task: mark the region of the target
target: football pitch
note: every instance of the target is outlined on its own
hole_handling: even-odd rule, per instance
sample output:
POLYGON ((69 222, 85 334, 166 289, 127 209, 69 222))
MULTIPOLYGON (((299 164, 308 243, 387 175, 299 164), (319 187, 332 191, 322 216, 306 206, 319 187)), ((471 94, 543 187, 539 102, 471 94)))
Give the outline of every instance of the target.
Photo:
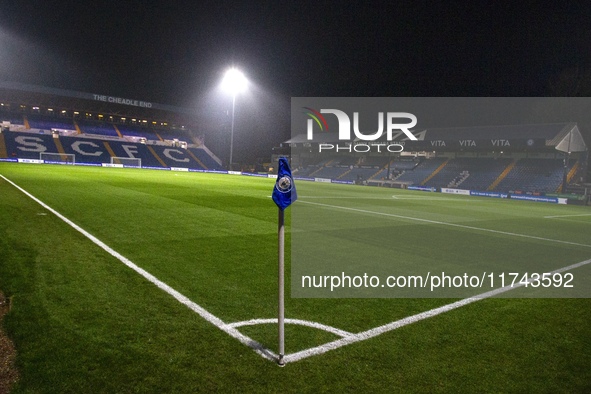
MULTIPOLYGON (((286 254, 286 367, 277 367, 277 208, 270 198, 275 179, 228 175, 148 170, 0 163, 0 289, 11 299, 11 308, 2 325, 16 345, 20 379, 13 392, 318 392, 591 392, 591 300, 587 298, 519 298, 491 297, 468 302, 463 298, 291 298, 291 260, 286 254)), ((381 233, 386 228, 396 235, 387 246, 403 261, 425 262, 440 260, 453 264, 463 259, 497 262, 507 271, 512 261, 530 260, 548 271, 572 266, 573 284, 584 294, 591 278, 591 208, 549 204, 297 181, 299 199, 287 212, 288 235, 293 207, 318 220, 312 232, 330 249, 363 234, 381 233), (365 223, 350 230, 350 222, 365 223)))

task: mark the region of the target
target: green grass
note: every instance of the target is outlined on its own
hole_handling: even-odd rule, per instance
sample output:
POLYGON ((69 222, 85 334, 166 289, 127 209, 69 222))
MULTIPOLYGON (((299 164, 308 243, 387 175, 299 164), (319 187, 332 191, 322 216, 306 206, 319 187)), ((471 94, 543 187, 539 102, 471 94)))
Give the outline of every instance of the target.
MULTIPOLYGON (((134 272, 4 181, 0 179, 0 287, 13 302, 3 325, 16 344, 21 378, 13 392, 253 392, 371 391, 380 392, 585 392, 591 391, 591 303, 589 299, 489 299, 320 355, 279 368, 212 325, 134 272)), ((226 322, 276 317, 277 210, 270 198, 274 180, 224 175, 0 163, 1 173, 152 274, 226 322)), ((391 202, 374 198, 391 196, 393 190, 299 182, 297 186, 302 203, 307 197, 346 196, 329 204, 542 237, 591 244, 591 216, 572 216, 547 222, 543 216, 591 213, 590 208, 476 198, 464 203, 461 197, 396 191, 412 198, 391 202)), ((563 266, 591 258, 591 248, 564 245, 424 223, 398 218, 379 218, 360 213, 354 216, 357 226, 380 235, 384 228, 399 235, 393 248, 407 260, 427 261, 444 256, 457 259, 473 257, 503 262, 530 257, 543 264, 563 266)), ((286 317, 315 321, 353 332, 359 332, 449 303, 449 299, 321 299, 288 297, 292 284, 287 274, 286 317)), ((360 236, 351 230, 351 221, 339 220, 338 209, 297 203, 298 212, 318 217, 316 233, 329 243, 360 236)), ((286 351, 291 353, 337 339, 333 334, 300 326, 286 326, 286 351)), ((276 325, 241 327, 242 332, 276 352, 276 325)), ((589 269, 581 269, 581 278, 588 278, 589 269)))
MULTIPOLYGON (((350 275, 367 273, 384 277, 388 275, 412 275, 442 272, 452 275, 467 272, 473 274, 496 273, 495 278, 502 272, 548 272, 589 258, 591 247, 589 232, 591 225, 591 215, 588 207, 556 205, 428 193, 346 186, 303 184, 305 196, 293 209, 293 225, 294 260, 292 281, 297 284, 302 275, 339 275, 344 272, 350 275), (550 219, 545 216, 562 216, 550 219)), ((368 292, 361 288, 331 292, 324 289, 298 290, 298 296, 364 295, 388 297, 394 290, 377 288, 368 292)), ((464 297, 484 292, 478 291, 442 292, 438 297, 464 297)), ((574 286, 589 298, 589 290, 574 286)), ((580 272, 573 283, 583 279, 580 272)), ((426 290, 425 295, 434 296, 426 290)))

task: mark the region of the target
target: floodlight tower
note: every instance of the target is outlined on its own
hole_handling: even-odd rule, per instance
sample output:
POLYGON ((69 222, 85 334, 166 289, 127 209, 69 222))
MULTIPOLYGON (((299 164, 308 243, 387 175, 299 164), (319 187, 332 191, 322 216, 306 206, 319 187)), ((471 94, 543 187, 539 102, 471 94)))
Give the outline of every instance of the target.
POLYGON ((248 83, 246 78, 243 73, 236 68, 232 67, 226 72, 224 77, 222 81, 222 87, 224 90, 232 95, 232 109, 231 132, 230 151, 229 166, 229 170, 233 170, 233 148, 234 122, 235 107, 236 95, 245 91, 247 87, 248 83))

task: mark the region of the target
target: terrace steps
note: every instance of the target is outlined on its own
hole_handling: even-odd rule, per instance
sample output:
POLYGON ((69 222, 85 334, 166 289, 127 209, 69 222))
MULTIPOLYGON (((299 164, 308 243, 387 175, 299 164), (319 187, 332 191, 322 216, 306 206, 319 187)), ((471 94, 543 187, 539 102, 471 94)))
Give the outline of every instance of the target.
MULTIPOLYGON (((59 138, 54 137, 54 142, 57 149, 58 153, 62 154, 62 155, 66 153, 61 142, 59 138)), ((65 158, 65 156, 62 156, 62 158, 65 158)))
POLYGON ((570 183, 577 172, 579 168, 579 161, 577 161, 569 172, 567 176, 567 183, 570 183))
MULTIPOLYGON (((105 148, 111 157, 113 158, 117 156, 110 145, 108 141, 103 141, 103 146, 104 144, 105 148)), ((119 160, 115 158, 113 162, 116 164, 121 164, 119 160)))
POLYGON ((488 188, 487 190, 490 191, 494 190, 500 183, 511 171, 516 164, 518 159, 514 159, 497 178, 488 188))
MULTIPOLYGON (((388 163, 379 169, 368 179, 374 179, 378 174, 387 169, 391 162, 388 162, 388 163)), ((388 178, 390 174, 388 174, 387 173, 386 178, 388 178)))
POLYGON ((188 155, 196 161, 203 169, 208 170, 208 167, 194 154, 189 150, 187 150, 188 155))
POLYGON ((153 148, 149 145, 147 145, 147 147, 150 152, 162 166, 163 167, 167 167, 166 163, 162 160, 153 148))
POLYGON ((349 169, 345 172, 339 176, 338 177, 337 179, 342 179, 348 174, 352 171, 353 171, 353 168, 351 168, 349 169))
POLYGON ((77 122, 74 119, 74 126, 77 133, 77 135, 79 135, 83 133, 77 122))
POLYGON ((119 137, 120 138, 124 138, 122 134, 117 126, 118 125, 113 124, 113 126, 116 132, 119 137))
POLYGON ((330 160, 330 161, 325 164, 325 165, 320 167, 316 170, 309 174, 311 175, 308 176, 313 176, 319 172, 325 167, 329 165, 328 164, 332 163, 335 160, 330 160))
POLYGON ((442 170, 448 163, 451 159, 447 158, 449 159, 446 160, 429 175, 426 179, 421 182, 421 185, 424 185, 442 170))
MULTIPOLYGON (((566 185, 567 184, 568 185, 577 172, 579 165, 579 161, 577 161, 570 170, 567 175, 566 185)), ((564 181, 558 187, 556 190, 557 194, 558 193, 562 192, 565 188, 563 186, 564 181)))

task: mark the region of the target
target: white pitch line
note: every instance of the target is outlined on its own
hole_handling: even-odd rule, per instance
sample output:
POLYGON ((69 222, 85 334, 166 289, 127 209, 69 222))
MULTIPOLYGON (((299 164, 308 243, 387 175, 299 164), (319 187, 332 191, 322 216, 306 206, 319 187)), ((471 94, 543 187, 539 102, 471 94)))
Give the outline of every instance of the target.
MULTIPOLYGON (((255 319, 247 321, 226 324, 220 319, 132 262, 55 210, 16 184, 0 174, 0 177, 89 239, 98 246, 165 292, 212 324, 252 349, 264 358, 271 361, 277 362, 279 358, 277 354, 264 347, 259 343, 239 332, 235 327, 257 324, 274 323, 277 319, 255 319)), ((357 342, 369 339, 404 326, 429 318, 495 295, 518 288, 525 284, 520 282, 519 284, 494 290, 421 313, 362 332, 355 334, 329 326, 318 323, 295 319, 286 319, 291 323, 320 329, 331 332, 344 338, 323 345, 286 355, 284 359, 285 363, 294 362, 317 355, 357 342)), ((389 216, 455 226, 479 230, 505 233, 500 231, 476 228, 465 226, 388 214, 384 215, 389 216)), ((590 259, 550 272, 559 273, 591 263, 590 259)), ((308 202, 308 203, 358 211, 364 211, 355 209, 308 202)), ((382 214, 370 211, 365 211, 365 213, 382 214)), ((506 233, 511 235, 526 236, 520 234, 506 233)), ((548 241, 561 242, 565 241, 552 240, 548 241)), ((591 245, 575 244, 582 246, 591 246, 591 245)), ((530 237, 537 239, 544 239, 537 237, 530 237)))
MULTIPOLYGON (((341 347, 369 339, 399 328, 464 306, 483 299, 489 298, 508 291, 516 289, 527 284, 521 283, 512 285, 490 291, 430 310, 393 322, 347 337, 312 348, 287 355, 283 358, 286 363, 295 362, 312 356, 316 356, 341 347)), ((551 274, 565 272, 591 263, 591 259, 570 265, 550 272, 551 274)), ((531 279, 526 283, 531 283, 531 279)))
MULTIPOLYGON (((297 319, 291 319, 287 318, 289 319, 285 319, 285 323, 299 325, 313 328, 321 330, 332 333, 343 338, 357 335, 334 327, 315 322, 297 319)), ((278 318, 271 318, 269 319, 254 319, 246 321, 236 322, 228 324, 227 326, 235 328, 244 326, 248 326, 262 324, 278 324, 278 318)))
POLYGON ((571 215, 561 215, 549 216, 545 216, 543 217, 547 219, 554 218, 573 217, 590 216, 591 216, 591 214, 573 214, 571 215))
POLYGON ((389 200, 396 199, 400 200, 433 201, 438 201, 471 202, 475 202, 476 200, 472 198, 449 198, 441 197, 415 196, 397 195, 393 195, 390 197, 370 197, 348 196, 299 196, 300 199, 327 199, 334 200, 339 199, 370 200, 389 200))
POLYGON ((0 177, 23 193, 37 203, 83 235, 105 251, 133 270, 184 305, 199 315, 204 319, 244 344, 251 348, 257 353, 268 360, 275 361, 279 359, 277 354, 266 348, 254 340, 242 334, 235 328, 225 323, 220 319, 176 290, 160 280, 111 248, 103 242, 34 196, 4 176, 0 174, 0 177))
POLYGON ((355 208, 347 207, 301 200, 297 200, 301 203, 351 211, 356 212, 396 218, 427 223, 441 225, 449 226, 466 229, 505 235, 532 239, 551 242, 584 247, 591 248, 591 244, 584 244, 568 241, 554 239, 522 234, 490 229, 464 225, 459 224, 419 218, 387 213, 355 208))
POLYGON ((394 196, 390 197, 370 197, 348 196, 299 196, 300 198, 311 199, 345 199, 366 200, 390 200, 393 198, 400 198, 397 196, 392 195, 394 196))

